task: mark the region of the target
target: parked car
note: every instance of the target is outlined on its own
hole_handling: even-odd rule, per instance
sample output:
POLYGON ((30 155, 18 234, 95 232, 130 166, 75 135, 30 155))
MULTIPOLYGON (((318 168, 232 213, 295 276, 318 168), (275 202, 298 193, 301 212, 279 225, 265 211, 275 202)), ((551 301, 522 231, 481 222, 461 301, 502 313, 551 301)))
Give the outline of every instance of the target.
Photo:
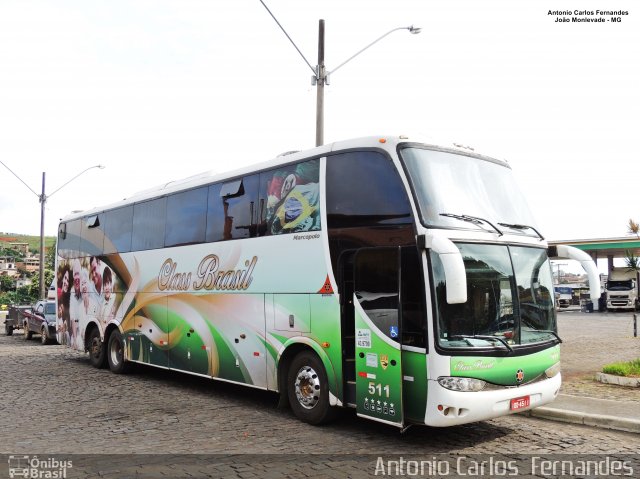
POLYGON ((25 339, 31 339, 33 334, 40 334, 42 344, 56 343, 56 310, 55 301, 37 301, 31 312, 25 310, 24 314, 23 327, 25 339))

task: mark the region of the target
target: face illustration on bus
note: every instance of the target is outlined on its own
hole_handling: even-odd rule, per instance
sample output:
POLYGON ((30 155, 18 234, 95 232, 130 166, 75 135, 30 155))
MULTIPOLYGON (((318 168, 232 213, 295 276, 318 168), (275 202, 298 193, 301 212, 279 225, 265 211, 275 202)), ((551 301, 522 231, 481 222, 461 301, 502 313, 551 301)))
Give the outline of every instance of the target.
POLYGON ((106 267, 103 273, 102 282, 103 290, 104 294, 104 298, 107 302, 111 299, 112 287, 112 276, 110 268, 106 267))
POLYGON ((94 285, 96 292, 100 295, 102 288, 102 278, 100 269, 101 263, 98 257, 92 256, 90 260, 90 278, 94 285))
POLYGON ((89 276, 87 270, 83 269, 80 275, 81 293, 83 301, 85 308, 89 307, 88 306, 89 296, 88 292, 89 286, 89 276))
POLYGON ((65 294, 69 292, 70 283, 69 276, 69 270, 65 269, 63 273, 62 282, 62 293, 65 294))
POLYGON ((282 186, 280 199, 281 198, 286 198, 286 197, 296 185, 296 178, 294 174, 289 174, 285 179, 282 186))
POLYGON ((73 263, 73 276, 74 292, 76 297, 79 298, 81 294, 81 288, 80 284, 81 278, 81 266, 80 262, 77 258, 73 263))

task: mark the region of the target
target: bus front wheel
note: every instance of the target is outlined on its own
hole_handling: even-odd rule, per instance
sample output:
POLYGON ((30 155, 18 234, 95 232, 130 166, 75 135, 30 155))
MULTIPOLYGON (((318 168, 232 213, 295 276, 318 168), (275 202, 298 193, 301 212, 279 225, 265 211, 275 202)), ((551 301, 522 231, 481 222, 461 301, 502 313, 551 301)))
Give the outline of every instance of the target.
POLYGON ((122 336, 118 330, 114 330, 109 337, 107 351, 107 355, 109 367, 112 372, 118 374, 126 374, 130 368, 130 364, 124 360, 124 342, 122 336))
POLYGON ((316 354, 310 351, 303 351, 294 358, 289 367, 287 379, 287 391, 290 405, 295 415, 303 421, 316 425, 325 423, 333 419, 336 410, 329 405, 329 388, 327 376, 323 364, 316 354))

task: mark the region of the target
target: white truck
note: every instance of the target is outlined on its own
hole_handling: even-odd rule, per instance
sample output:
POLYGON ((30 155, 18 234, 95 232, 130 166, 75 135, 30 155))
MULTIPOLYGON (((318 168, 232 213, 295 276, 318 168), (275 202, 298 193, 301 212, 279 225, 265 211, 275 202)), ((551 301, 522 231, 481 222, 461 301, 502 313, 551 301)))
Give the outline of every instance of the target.
POLYGON ((614 267, 610 272, 606 285, 607 310, 634 310, 638 304, 638 292, 637 275, 636 271, 626 267, 614 267))
POLYGON ((560 308, 564 308, 569 307, 572 303, 573 291, 571 287, 556 286, 554 287, 556 298, 556 303, 560 308))

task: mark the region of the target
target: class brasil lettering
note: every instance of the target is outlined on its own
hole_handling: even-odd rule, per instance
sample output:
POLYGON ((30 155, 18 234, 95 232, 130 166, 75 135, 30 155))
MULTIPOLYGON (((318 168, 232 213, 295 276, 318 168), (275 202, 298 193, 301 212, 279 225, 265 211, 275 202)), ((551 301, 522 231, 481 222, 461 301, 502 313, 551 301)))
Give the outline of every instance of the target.
POLYGON ((178 263, 169 258, 165 260, 160 269, 158 276, 158 287, 160 291, 186 291, 192 288, 196 291, 204 290, 208 291, 215 290, 247 290, 252 282, 252 273, 258 260, 257 256, 244 262, 245 269, 227 270, 220 270, 220 261, 218 256, 214 254, 209 254, 202 259, 195 272, 195 281, 192 272, 178 272, 178 263))

